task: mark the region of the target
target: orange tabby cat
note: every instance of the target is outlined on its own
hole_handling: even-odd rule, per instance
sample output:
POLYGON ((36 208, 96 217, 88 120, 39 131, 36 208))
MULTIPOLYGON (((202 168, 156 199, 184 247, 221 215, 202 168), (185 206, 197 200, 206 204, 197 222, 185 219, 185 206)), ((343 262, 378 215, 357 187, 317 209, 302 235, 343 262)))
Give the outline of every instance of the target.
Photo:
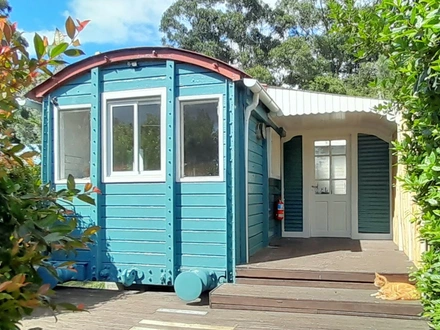
POLYGON ((379 288, 378 292, 371 295, 379 299, 388 300, 416 300, 420 299, 420 295, 416 289, 414 285, 408 283, 396 282, 389 282, 385 276, 375 273, 374 285, 379 288))

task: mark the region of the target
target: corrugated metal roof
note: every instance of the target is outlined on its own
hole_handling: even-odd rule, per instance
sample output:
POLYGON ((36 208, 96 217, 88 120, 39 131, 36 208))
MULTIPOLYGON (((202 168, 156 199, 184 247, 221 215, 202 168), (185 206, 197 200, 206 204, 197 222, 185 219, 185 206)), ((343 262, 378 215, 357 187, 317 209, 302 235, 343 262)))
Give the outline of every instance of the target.
MULTIPOLYGON (((287 116, 330 113, 345 112, 376 112, 375 107, 386 102, 386 100, 362 97, 333 94, 298 90, 278 87, 268 86, 267 91, 268 93, 282 110, 283 114, 287 116)), ((389 120, 395 120, 391 116, 387 116, 389 120)))

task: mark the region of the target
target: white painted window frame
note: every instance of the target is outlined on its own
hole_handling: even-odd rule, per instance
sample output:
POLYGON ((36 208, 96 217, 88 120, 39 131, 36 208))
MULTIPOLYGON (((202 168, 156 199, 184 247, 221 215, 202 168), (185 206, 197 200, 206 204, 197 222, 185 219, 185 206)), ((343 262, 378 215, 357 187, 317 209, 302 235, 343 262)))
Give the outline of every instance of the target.
MULTIPOLYGON (((91 113, 91 104, 77 104, 73 105, 69 105, 53 106, 54 118, 53 124, 54 126, 53 133, 54 131, 54 146, 53 144, 54 152, 54 184, 66 184, 68 179, 59 179, 61 174, 60 167, 63 164, 60 161, 60 123, 61 125, 60 116, 61 111, 74 111, 89 110, 91 113)), ((90 178, 75 178, 75 183, 86 183, 90 182, 90 178)))
MULTIPOLYGON (((102 171, 102 181, 105 183, 111 183, 136 182, 140 183, 147 182, 165 182, 166 164, 166 87, 153 88, 102 93, 102 171), (138 137, 138 123, 137 108, 139 104, 147 103, 149 98, 160 97, 160 115, 161 125, 160 129, 161 145, 160 149, 161 153, 161 169, 158 171, 147 171, 139 172, 139 155, 135 154, 133 171, 121 172, 112 172, 112 154, 113 128, 110 126, 112 122, 112 106, 134 105, 134 136, 138 137)), ((134 138, 134 150, 138 150, 138 139, 134 138)))
POLYGON ((224 143, 223 120, 224 117, 223 112, 223 94, 211 94, 207 95, 199 95, 178 97, 176 101, 176 135, 177 139, 176 146, 177 157, 176 166, 176 178, 177 182, 220 182, 224 181, 224 143), (209 101, 218 101, 217 116, 218 114, 219 148, 219 176, 182 177, 183 173, 183 150, 184 146, 183 139, 183 104, 189 104, 202 103, 209 101))

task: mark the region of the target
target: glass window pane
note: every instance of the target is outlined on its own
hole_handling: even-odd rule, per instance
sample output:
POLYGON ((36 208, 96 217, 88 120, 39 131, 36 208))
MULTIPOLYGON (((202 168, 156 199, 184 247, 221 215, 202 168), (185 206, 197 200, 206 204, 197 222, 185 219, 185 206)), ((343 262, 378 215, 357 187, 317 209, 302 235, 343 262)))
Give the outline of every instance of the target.
POLYGON ((318 181, 317 183, 317 187, 315 187, 315 194, 329 194, 330 192, 330 181, 326 181, 328 180, 324 181, 318 181))
POLYGON ((161 169, 161 145, 160 124, 161 126, 160 117, 160 103, 153 103, 149 104, 140 104, 138 107, 139 141, 140 171, 156 171, 161 169))
POLYGON ((218 127, 219 123, 218 112, 218 101, 208 101, 205 103, 183 104, 183 152, 183 177, 208 176, 219 176, 219 136, 218 127))
POLYGON ((112 106, 112 113, 113 135, 113 171, 133 171, 134 153, 133 155, 134 143, 134 106, 112 106))
POLYGON ((335 179, 345 179, 346 177, 346 156, 332 156, 332 178, 335 179))
POLYGON ((328 156, 321 156, 319 157, 315 157, 315 178, 316 180, 325 179, 329 179, 330 177, 330 157, 328 156))
POLYGON ((75 179, 84 179, 90 177, 90 109, 85 109, 83 110, 61 110, 59 116, 59 157, 58 161, 59 165, 59 180, 67 179, 69 174, 73 175, 75 179))
POLYGON ((334 155, 341 155, 346 154, 346 140, 334 140, 332 141, 331 142, 331 153, 334 155))
POLYGON ((332 185, 332 193, 335 194, 346 194, 346 180, 333 180, 332 185))
POLYGON ((315 144, 315 155, 329 155, 329 145, 330 145, 329 141, 315 141, 314 146, 315 144))

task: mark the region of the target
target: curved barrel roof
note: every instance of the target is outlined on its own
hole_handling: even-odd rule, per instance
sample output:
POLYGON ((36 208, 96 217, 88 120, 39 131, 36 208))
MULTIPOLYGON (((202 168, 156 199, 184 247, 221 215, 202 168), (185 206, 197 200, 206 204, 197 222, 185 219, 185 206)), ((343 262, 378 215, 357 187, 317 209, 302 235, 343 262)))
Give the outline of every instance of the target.
POLYGON ((96 67, 109 65, 123 62, 139 60, 173 60, 177 62, 192 64, 215 72, 233 81, 239 80, 249 77, 246 73, 226 63, 214 58, 191 51, 169 47, 139 47, 135 48, 130 48, 115 50, 91 56, 68 66, 56 74, 27 93, 27 97, 35 100, 39 100, 53 90, 73 79, 96 67))

